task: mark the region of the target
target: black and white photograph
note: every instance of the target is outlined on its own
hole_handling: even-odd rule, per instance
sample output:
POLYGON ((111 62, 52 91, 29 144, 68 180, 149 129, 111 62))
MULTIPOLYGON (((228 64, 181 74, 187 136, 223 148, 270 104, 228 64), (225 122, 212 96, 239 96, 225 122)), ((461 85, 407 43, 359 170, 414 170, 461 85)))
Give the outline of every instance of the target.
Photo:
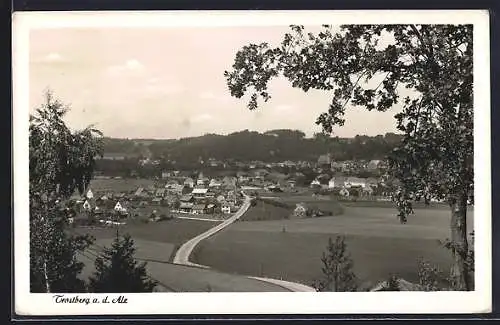
POLYGON ((491 231, 489 21, 488 11, 386 11, 303 11, 79 12, 27 12, 14 14, 13 23, 15 305, 17 314, 33 315, 124 314, 427 313, 487 312, 491 310, 491 231))

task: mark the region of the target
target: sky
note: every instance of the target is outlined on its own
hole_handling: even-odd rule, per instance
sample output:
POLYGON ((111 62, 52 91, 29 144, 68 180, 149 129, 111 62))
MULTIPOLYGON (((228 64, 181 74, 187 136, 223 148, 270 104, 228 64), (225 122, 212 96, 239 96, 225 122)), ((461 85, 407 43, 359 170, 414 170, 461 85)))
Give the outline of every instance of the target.
MULTIPOLYGON (((230 70, 236 53, 241 47, 250 43, 266 42, 277 46, 288 27, 272 27, 200 28, 171 27, 155 28, 69 28, 35 29, 30 31, 30 92, 30 113, 42 104, 44 91, 50 88, 56 97, 71 106, 65 120, 71 128, 78 129, 93 124, 107 136, 123 138, 146 138, 169 139, 203 135, 207 133, 226 134, 247 129, 262 132, 273 129, 299 129, 309 136, 322 130, 314 123, 321 112, 327 111, 332 93, 317 91, 304 92, 294 88, 284 79, 278 79, 270 83, 271 101, 261 104, 257 110, 251 112, 246 108, 247 100, 230 97, 223 74, 225 70, 230 70)), ((399 108, 395 107, 387 112, 369 112, 361 108, 348 109, 345 126, 334 129, 334 134, 343 137, 352 137, 358 134, 375 135, 395 131, 394 115, 399 108)), ((316 31, 318 26, 306 26, 306 30, 316 31)))

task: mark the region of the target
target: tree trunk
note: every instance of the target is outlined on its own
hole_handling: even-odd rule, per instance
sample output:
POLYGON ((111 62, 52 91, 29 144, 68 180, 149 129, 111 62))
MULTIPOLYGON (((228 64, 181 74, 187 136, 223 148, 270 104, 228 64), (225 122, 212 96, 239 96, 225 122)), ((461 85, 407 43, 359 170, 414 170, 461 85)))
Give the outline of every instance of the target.
POLYGON ((43 264, 44 272, 44 277, 46 289, 46 293, 50 293, 50 284, 48 276, 47 264, 46 259, 43 264))
POLYGON ((452 248, 454 263, 452 270, 452 277, 454 284, 455 290, 466 291, 470 290, 469 275, 469 271, 466 264, 466 259, 468 250, 467 233, 467 195, 458 195, 450 205, 452 210, 451 221, 451 239, 453 247, 452 248))

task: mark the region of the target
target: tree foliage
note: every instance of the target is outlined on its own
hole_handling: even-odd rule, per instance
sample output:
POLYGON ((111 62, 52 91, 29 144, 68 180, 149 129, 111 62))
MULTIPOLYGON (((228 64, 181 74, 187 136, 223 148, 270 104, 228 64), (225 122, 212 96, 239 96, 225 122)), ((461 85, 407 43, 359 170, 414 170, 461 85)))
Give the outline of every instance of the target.
POLYGON ((69 206, 67 200, 76 189, 83 191, 91 179, 94 165, 94 159, 100 152, 99 131, 89 128, 79 131, 71 131, 66 125, 63 118, 69 108, 53 97, 50 91, 46 93, 46 102, 30 116, 29 133, 30 229, 30 278, 31 292, 81 292, 84 288, 84 283, 77 276, 84 265, 76 260, 76 252, 84 249, 93 240, 88 236, 71 236, 66 231, 68 220, 74 213, 73 207, 69 206))
POLYGON ((351 257, 347 250, 344 236, 337 236, 334 241, 330 238, 325 252, 323 254, 321 260, 323 264, 322 269, 323 277, 316 282, 314 286, 317 291, 328 291, 343 292, 358 291, 357 278, 352 269, 353 267, 353 262, 351 257))
POLYGON ((271 47, 266 43, 247 45, 237 52, 232 70, 224 72, 231 95, 240 98, 249 93, 248 109, 257 109, 260 98, 269 101, 268 84, 275 77, 282 76, 289 80, 293 87, 307 91, 313 89, 328 91, 332 94, 332 100, 328 110, 320 115, 316 122, 327 133, 332 133, 334 126, 343 126, 345 109, 350 106, 361 106, 369 110, 386 111, 396 105, 401 106, 401 111, 395 115, 398 130, 404 134, 403 141, 391 154, 390 169, 402 185, 396 197, 401 222, 405 222, 408 215, 412 213, 411 200, 424 199, 427 203, 431 197, 447 199, 452 211, 451 226, 451 239, 455 247, 455 261, 454 272, 461 289, 471 290, 464 257, 468 249, 466 224, 467 200, 473 200, 473 75, 472 60, 473 56, 472 25, 342 25, 337 31, 325 24, 322 31, 316 34, 306 33, 303 26, 291 26, 291 32, 285 34, 279 47, 271 47))
POLYGON ((96 270, 90 280, 89 286, 91 292, 102 293, 130 293, 151 292, 155 289, 157 282, 149 277, 146 270, 147 262, 139 263, 134 259, 135 248, 134 242, 128 233, 122 237, 117 235, 110 248, 105 248, 103 254, 95 260, 95 264, 96 270))

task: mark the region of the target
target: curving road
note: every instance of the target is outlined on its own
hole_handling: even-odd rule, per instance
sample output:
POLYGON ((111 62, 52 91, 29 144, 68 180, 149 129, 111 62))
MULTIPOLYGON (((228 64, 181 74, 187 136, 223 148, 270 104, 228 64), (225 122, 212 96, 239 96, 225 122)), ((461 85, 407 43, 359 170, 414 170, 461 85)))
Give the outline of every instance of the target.
MULTIPOLYGON (((178 264, 191 266, 208 269, 208 266, 193 263, 189 261, 189 257, 196 245, 197 245, 203 240, 209 237, 233 223, 243 215, 247 211, 250 206, 250 202, 251 198, 243 192, 240 192, 245 196, 245 200, 241 208, 230 218, 220 224, 193 238, 181 246, 178 250, 173 260, 173 263, 178 264)), ((279 286, 291 291, 298 292, 316 292, 314 288, 298 283, 262 277, 248 277, 249 279, 253 279, 265 282, 279 286)))
POLYGON ((174 264, 179 264, 209 268, 206 266, 196 264, 189 261, 189 257, 196 245, 203 240, 209 237, 228 226, 234 222, 239 218, 247 211, 250 206, 250 197, 242 192, 245 198, 244 202, 240 209, 231 217, 223 222, 203 233, 193 238, 181 246, 178 250, 173 260, 174 264))

